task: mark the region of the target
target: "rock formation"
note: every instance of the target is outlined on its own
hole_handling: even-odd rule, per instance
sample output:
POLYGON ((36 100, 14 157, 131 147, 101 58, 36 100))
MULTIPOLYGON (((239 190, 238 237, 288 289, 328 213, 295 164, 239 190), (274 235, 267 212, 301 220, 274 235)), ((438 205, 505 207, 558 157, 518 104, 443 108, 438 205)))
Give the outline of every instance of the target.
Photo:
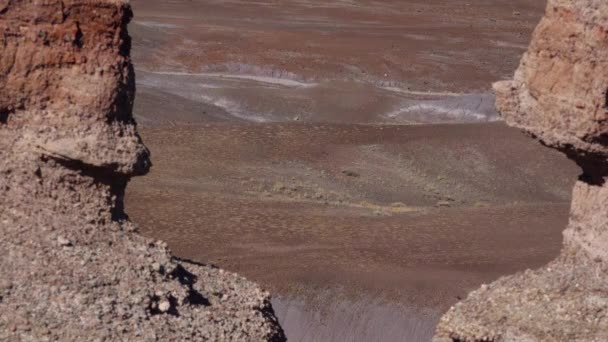
POLYGON ((470 294, 467 299, 453 307, 442 319, 437 329, 435 341, 608 341, 608 185, 606 181, 608 173, 608 4, 605 0, 550 0, 545 16, 535 31, 529 50, 524 56, 513 80, 495 84, 498 108, 508 124, 522 129, 545 145, 562 151, 582 168, 582 174, 574 188, 569 225, 564 233, 564 245, 560 256, 544 268, 503 278, 470 294))
POLYGON ((130 39, 126 28, 132 14, 127 0, 0 0, 0 50, 0 341, 207 340, 284 340, 284 335, 277 322, 269 302, 269 295, 241 277, 215 268, 173 259, 163 242, 149 240, 137 234, 135 225, 127 220, 122 207, 124 190, 130 177, 146 173, 150 167, 149 154, 137 134, 132 112, 134 93, 134 74, 130 59, 130 39))

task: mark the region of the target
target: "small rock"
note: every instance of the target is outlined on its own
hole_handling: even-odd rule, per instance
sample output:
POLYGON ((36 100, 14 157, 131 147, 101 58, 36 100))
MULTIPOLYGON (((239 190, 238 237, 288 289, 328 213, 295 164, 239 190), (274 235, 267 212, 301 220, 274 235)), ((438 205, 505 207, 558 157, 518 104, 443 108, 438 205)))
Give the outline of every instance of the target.
POLYGON ((68 246, 72 246, 72 242, 69 240, 61 236, 57 238, 57 241, 60 246, 64 246, 64 247, 68 246))
POLYGON ((350 177, 354 177, 356 178, 361 176, 357 173, 353 171, 349 170, 343 170, 342 173, 343 174, 346 176, 350 177))
POLYGON ((438 207, 450 207, 451 205, 450 201, 438 201, 436 205, 438 207))
POLYGON ((162 313, 168 312, 171 307, 171 305, 168 300, 167 302, 166 300, 160 303, 158 307, 159 311, 164 312, 162 313))

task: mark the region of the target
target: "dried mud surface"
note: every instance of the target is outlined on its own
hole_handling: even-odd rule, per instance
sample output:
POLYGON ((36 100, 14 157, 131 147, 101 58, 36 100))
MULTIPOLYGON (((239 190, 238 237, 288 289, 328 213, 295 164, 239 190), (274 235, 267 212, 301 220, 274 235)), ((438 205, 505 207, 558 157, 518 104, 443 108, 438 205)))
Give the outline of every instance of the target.
POLYGON ((157 161, 150 176, 133 181, 126 199, 128 214, 145 229, 143 233, 166 241, 181 256, 213 263, 257 281, 273 293, 279 318, 288 335, 306 340, 337 340, 341 337, 363 338, 355 329, 380 314, 385 318, 367 323, 373 338, 391 338, 382 326, 396 326, 396 336, 422 341, 431 339, 437 316, 475 287, 509 273, 544 264, 560 252, 561 232, 567 221, 569 191, 576 168, 556 153, 548 153, 513 129, 506 128, 502 123, 472 125, 384 126, 320 124, 264 124, 214 123, 197 126, 179 126, 169 129, 142 129, 142 133, 157 161))
POLYGON ((177 255, 218 265, 257 281, 273 293, 273 305, 289 339, 306 341, 375 340, 430 341, 439 316, 473 289, 502 275, 542 265, 558 255, 569 209, 570 193, 578 169, 557 153, 548 151, 498 121, 490 83, 511 76, 543 11, 545 1, 286 1, 132 1, 137 14, 131 28, 138 73, 138 97, 134 111, 155 161, 150 176, 132 181, 126 200, 127 211, 149 236, 166 240, 177 255))
POLYGON ((491 82, 511 75, 528 44, 530 34, 540 18, 545 1, 466 0, 350 1, 221 1, 183 1, 133 0, 132 4, 137 14, 133 29, 136 40, 135 58, 141 68, 173 71, 251 73, 255 71, 270 76, 303 80, 364 80, 376 83, 406 85, 416 90, 465 91, 488 89, 491 82))
POLYGON ((138 72, 138 96, 156 104, 151 110, 138 104, 135 117, 144 125, 155 125, 159 122, 226 120, 265 122, 282 121, 409 124, 413 123, 494 121, 498 118, 490 88, 492 82, 510 77, 544 8, 544 1, 438 1, 282 1, 179 1, 136 0, 132 2, 137 15, 130 29, 134 37, 134 59, 138 72))

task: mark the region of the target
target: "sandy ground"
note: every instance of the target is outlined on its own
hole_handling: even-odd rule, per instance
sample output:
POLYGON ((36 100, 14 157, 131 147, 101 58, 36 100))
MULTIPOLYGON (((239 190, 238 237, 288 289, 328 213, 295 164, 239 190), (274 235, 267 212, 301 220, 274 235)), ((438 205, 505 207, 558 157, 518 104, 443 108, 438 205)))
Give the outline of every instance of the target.
POLYGON ((440 314, 474 288, 509 273, 543 264, 557 255, 566 221, 572 181, 579 170, 561 156, 545 149, 498 121, 489 84, 512 74, 544 6, 544 1, 462 0, 390 1, 188 1, 132 0, 136 16, 131 26, 138 85, 135 113, 145 141, 152 151, 154 164, 151 175, 134 180, 127 191, 126 209, 145 234, 166 240, 179 256, 217 265, 242 274, 270 289, 275 295, 274 306, 291 341, 366 341, 383 340, 428 341, 440 314))
POLYGON ((383 87, 360 81, 346 81, 302 82, 273 77, 234 74, 212 73, 154 72, 140 71, 138 75, 139 96, 145 98, 137 104, 154 102, 156 106, 147 106, 153 110, 136 108, 137 118, 142 126, 156 126, 179 122, 198 123, 212 121, 244 121, 260 123, 269 122, 317 122, 350 123, 414 124, 446 122, 486 122, 499 120, 494 105, 494 96, 491 92, 473 93, 464 93, 412 91, 395 87, 383 87))
POLYGON ((473 288, 508 273, 543 264, 558 254, 562 230, 566 223, 570 184, 577 170, 556 153, 551 153, 502 123, 411 126, 320 124, 289 124, 211 123, 143 130, 143 137, 151 148, 155 162, 152 174, 134 181, 127 196, 127 211, 147 234, 166 240, 180 256, 216 264, 260 282, 278 297, 277 307, 289 329, 312 340, 339 340, 339 336, 356 336, 362 321, 371 321, 374 336, 389 338, 382 327, 386 324, 402 327, 395 333, 427 340, 438 315, 473 288), (408 318, 392 315, 401 306, 408 318), (388 312, 383 319, 376 318, 376 312, 388 312))
POLYGON ((491 121, 497 118, 490 89, 491 82, 510 77, 526 47, 531 31, 542 13, 544 1, 463 0, 353 1, 184 1, 133 0, 136 18, 130 27, 134 48, 133 55, 138 73, 139 96, 156 103, 152 110, 138 110, 138 119, 144 126, 174 121, 243 120, 256 122, 291 121, 410 124, 414 123, 491 121))
POLYGON ((188 1, 132 0, 136 16, 131 29, 135 39, 135 55, 139 68, 170 71, 243 73, 302 80, 360 80, 418 90, 464 91, 485 90, 491 82, 511 75, 527 45, 530 35, 544 8, 545 1, 513 0, 385 0, 327 1, 323 0, 289 1, 196 0, 188 1))

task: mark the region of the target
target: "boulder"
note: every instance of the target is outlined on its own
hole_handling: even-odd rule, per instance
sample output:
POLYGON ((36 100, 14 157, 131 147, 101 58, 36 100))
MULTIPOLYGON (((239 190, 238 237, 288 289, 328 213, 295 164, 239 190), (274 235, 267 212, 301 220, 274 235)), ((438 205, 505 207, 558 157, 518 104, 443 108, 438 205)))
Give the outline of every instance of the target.
POLYGON ((271 306, 269 294, 244 278, 217 268, 174 258, 164 242, 151 240, 138 234, 136 225, 129 221, 123 209, 125 187, 131 177, 145 174, 150 167, 149 153, 139 136, 132 112, 135 91, 134 72, 130 57, 130 38, 126 28, 133 14, 127 0, 13 0, 0 3, 0 110, 0 341, 176 341, 191 340, 280 341, 285 339, 271 306))
POLYGON ((471 293, 466 299, 452 307, 441 320, 436 331, 435 342, 460 341, 608 341, 608 185, 606 181, 608 169, 608 4, 605 0, 549 0, 545 15, 535 31, 530 46, 512 80, 495 83, 497 108, 508 124, 519 128, 545 145, 563 152, 581 167, 582 173, 574 189, 569 223, 564 233, 564 244, 560 256, 545 267, 502 278, 471 293))

